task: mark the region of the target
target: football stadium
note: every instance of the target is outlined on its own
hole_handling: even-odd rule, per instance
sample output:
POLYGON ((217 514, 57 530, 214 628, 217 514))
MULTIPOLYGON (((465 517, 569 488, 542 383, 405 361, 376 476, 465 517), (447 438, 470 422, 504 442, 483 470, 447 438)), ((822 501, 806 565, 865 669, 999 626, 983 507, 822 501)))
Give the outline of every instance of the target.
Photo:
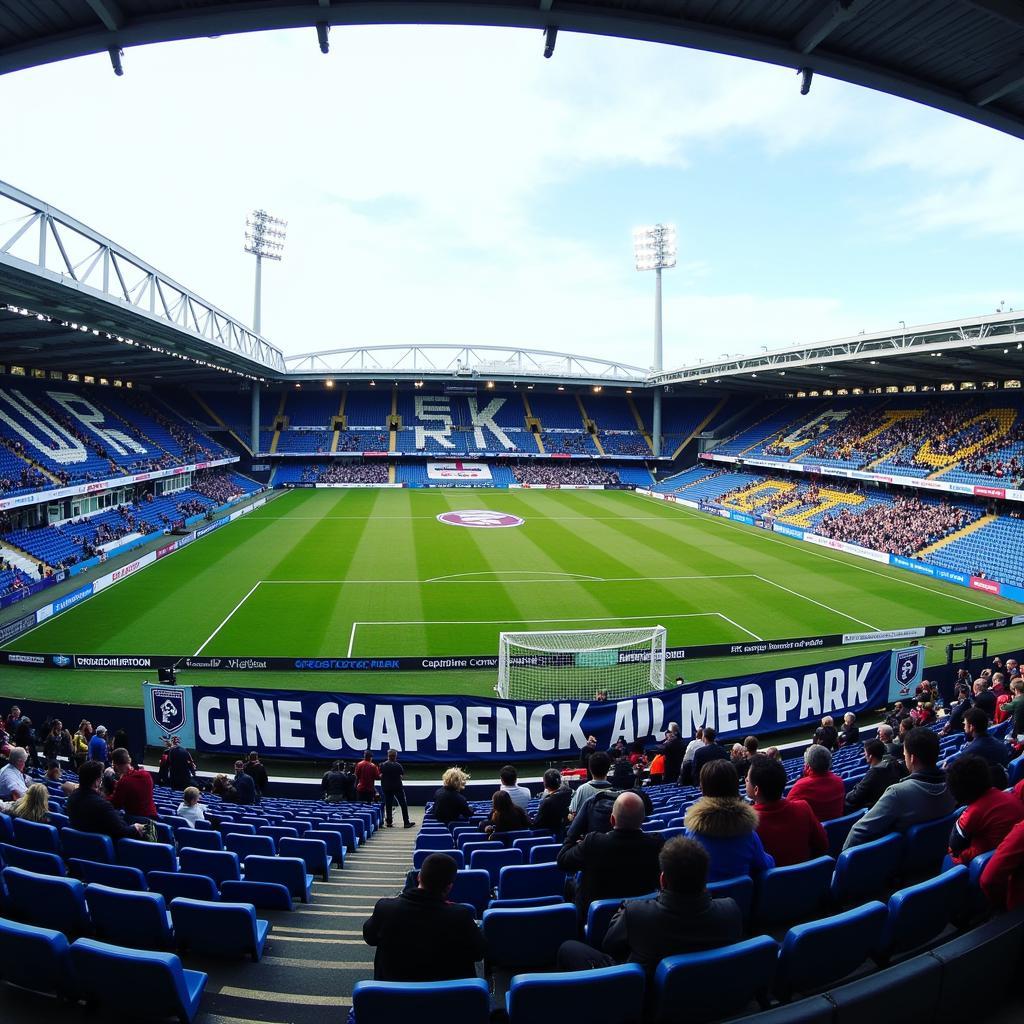
MULTIPOLYGON (((318 308, 273 292, 281 256, 312 262, 316 231, 252 209, 243 246, 256 268, 253 316, 235 316, 217 292, 194 290, 173 241, 138 254, 108 235, 132 224, 104 198, 64 210, 29 182, 0 183, 0 1005, 4 1020, 65 1023, 95 1016, 221 1024, 442 1022, 560 1024, 581 1013, 602 1024, 963 1021, 998 1024, 1020 1019, 1024 936, 1024 318, 1003 300, 995 312, 946 314, 814 342, 775 344, 771 310, 729 339, 663 337, 663 271, 684 275, 691 291, 706 271, 669 220, 633 231, 633 268, 655 289, 653 347, 603 342, 569 311, 557 325, 515 279, 470 342, 408 331, 405 305, 433 309, 414 276, 392 275, 383 344, 325 325, 377 295, 318 286, 318 308), (508 344, 500 327, 534 301, 539 335, 562 344, 508 344), (262 331, 263 274, 282 324, 262 331)), ((408 25, 416 41, 441 31, 529 35, 545 68, 580 38, 792 71, 801 97, 834 82, 1014 143, 1024 139, 1024 11, 989 0, 739 0, 733 3, 362 3, 286 0, 0 0, 0 93, 12 111, 20 77, 97 68, 118 79, 186 43, 246 45, 258 33, 304 39, 316 59, 359 61, 346 33, 408 25)), ((836 243, 881 256, 904 228, 867 215, 868 240, 840 237, 843 198, 834 207, 836 243)), ((194 248, 196 277, 235 293, 234 270, 194 248)), ((364 196, 354 205, 385 235, 404 213, 364 196)), ((595 223, 619 201, 609 184, 607 207, 581 188, 573 214, 595 223)), ((296 205, 329 223, 331 199, 293 195, 296 205)), ((597 307, 599 264, 572 253, 597 307)), ((958 216, 978 199, 961 193, 931 217, 958 216)), ((476 278, 455 295, 473 319, 476 278)), ((785 337, 800 336, 799 315, 784 305, 785 337)), ((745 229, 729 243, 756 250, 762 237, 745 229)), ((395 172, 426 175, 432 154, 395 172)), ((971 262, 944 240, 941 260, 971 262)), ((440 165, 455 174, 455 138, 440 165)))

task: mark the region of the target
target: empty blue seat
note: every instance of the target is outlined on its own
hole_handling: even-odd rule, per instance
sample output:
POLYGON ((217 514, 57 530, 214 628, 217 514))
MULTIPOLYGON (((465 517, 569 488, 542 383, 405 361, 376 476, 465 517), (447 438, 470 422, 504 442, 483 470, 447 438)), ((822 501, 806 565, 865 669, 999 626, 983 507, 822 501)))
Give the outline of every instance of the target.
POLYGON ((461 1024, 488 1024, 490 1017, 490 997, 487 981, 475 978, 453 981, 405 983, 396 982, 360 981, 354 987, 352 1004, 356 1022, 372 1024, 408 1024, 412 1019, 426 1024, 447 1024, 452 1021, 461 1024))
POLYGON ((529 863, 530 851, 536 847, 553 844, 553 837, 548 836, 534 836, 516 839, 511 843, 512 847, 523 851, 524 857, 524 863, 529 863))
POLYGON ((877 901, 873 901, 828 918, 795 926, 787 932, 780 951, 775 988, 776 994, 785 1001, 795 993, 808 993, 826 988, 853 972, 866 960, 874 949, 887 917, 886 907, 877 901))
POLYGON ((322 841, 325 845, 333 866, 339 868, 344 868, 345 852, 345 845, 342 837, 339 833, 332 830, 317 829, 307 831, 302 838, 307 841, 322 841))
POLYGON ((171 917, 174 925, 175 939, 180 949, 213 955, 241 956, 248 955, 256 962, 261 958, 269 928, 269 922, 256 917, 254 908, 250 903, 208 902, 177 898, 171 902, 171 917))
POLYGON ((762 874, 757 880, 752 917, 755 928, 769 930, 774 927, 801 921, 816 915, 823 906, 829 893, 835 863, 831 857, 824 856, 799 864, 773 868, 762 874))
POLYGON ((230 834, 240 834, 253 835, 257 834, 256 826, 230 821, 222 821, 216 826, 216 830, 224 837, 230 834))
POLYGON ((227 902, 252 904, 256 909, 293 910, 292 896, 287 887, 281 883, 252 881, 248 880, 238 881, 223 881, 221 888, 221 899, 227 902))
POLYGON ((644 1003, 645 971, 639 964, 626 964, 602 969, 566 973, 520 974, 513 978, 507 996, 509 1024, 561 1024, 573 1020, 592 1020, 607 1024, 631 1024, 638 1020, 644 1003))
POLYGON ((438 834, 420 833, 416 838, 414 846, 414 850, 445 850, 454 848, 454 842, 450 834, 446 832, 438 834))
POLYGON ((491 849, 485 850, 474 849, 470 855, 470 868, 488 871, 492 889, 497 887, 500 876, 501 869, 507 866, 522 865, 524 860, 523 851, 512 848, 505 848, 498 850, 491 849))
POLYGON ((13 819, 8 815, 4 813, 0 813, 0 843, 13 843, 13 819))
POLYGON ((463 869, 457 871, 455 880, 449 898, 453 902, 460 902, 470 904, 475 908, 478 919, 482 916, 488 905, 491 891, 491 883, 489 874, 485 871, 478 869, 463 869))
POLYGON ((73 858, 67 862, 72 876, 87 884, 96 883, 128 891, 147 891, 148 887, 145 876, 138 868, 73 858))
POLYGON ((452 858, 456 863, 457 867, 461 869, 465 867, 465 860, 463 851, 454 849, 440 851, 428 850, 415 850, 413 856, 413 866, 415 870, 419 869, 427 857, 434 853, 441 853, 452 858))
POLYGON ((224 850, 225 846, 223 838, 219 832, 211 830, 207 831, 187 828, 181 828, 175 834, 179 849, 189 848, 200 849, 218 852, 224 850))
POLYGON ((241 875, 238 855, 228 851, 209 851, 190 848, 180 850, 180 870, 190 873, 208 875, 218 887, 225 880, 239 880, 241 875))
POLYGON ((63 854, 66 858, 74 858, 96 862, 101 862, 111 864, 115 863, 115 854, 113 842, 110 837, 102 834, 80 831, 68 826, 61 830, 61 839, 63 854))
POLYGON ((289 826, 261 826, 256 831, 257 835, 269 836, 275 841, 275 850, 280 839, 285 837, 296 838, 300 837, 297 829, 289 826))
MULTIPOLYGON (((48 813, 48 823, 51 824, 60 831, 65 827, 69 826, 70 820, 67 815, 52 809, 48 813)), ((51 807, 54 805, 51 802, 51 807)))
POLYGON ((25 849, 9 844, 0 844, 0 865, 19 868, 36 873, 63 877, 67 874, 63 860, 55 854, 25 849))
MULTIPOLYGON (((208 875, 182 872, 172 872, 152 871, 147 876, 149 891, 160 893, 168 904, 177 897, 205 900, 218 900, 218 887, 208 875)), ((223 885, 229 884, 225 881, 223 885)))
POLYGON ((475 829, 474 831, 460 834, 457 841, 457 847, 464 850, 467 844, 488 843, 493 843, 495 848, 505 845, 496 840, 492 840, 485 834, 475 829))
POLYGON ((310 903, 313 876, 307 873, 305 861, 301 858, 280 856, 272 857, 251 855, 245 858, 245 876, 247 881, 258 881, 277 882, 286 886, 293 897, 298 898, 305 903, 310 903))
POLYGON ((888 902, 888 918, 874 948, 879 962, 884 962, 895 954, 916 948, 937 937, 966 908, 968 896, 969 872, 967 866, 959 865, 939 875, 893 893, 888 902))
POLYGON ((329 881, 332 859, 327 850, 326 843, 320 840, 303 838, 299 839, 284 838, 278 844, 280 857, 300 858, 304 861, 307 871, 311 874, 320 874, 325 881, 329 881))
POLYGON ((564 892, 566 876, 564 871, 555 864, 540 864, 538 865, 515 865, 504 867, 500 870, 497 894, 500 899, 518 899, 541 896, 562 896, 564 892))
POLYGON ((117 945, 147 949, 170 949, 173 945, 173 937, 168 919, 167 908, 163 895, 153 892, 133 892, 93 883, 86 888, 86 900, 97 937, 117 945))
POLYGON ((545 844, 531 847, 529 854, 529 864, 532 865, 543 863, 550 863, 555 861, 561 848, 560 844, 554 843, 552 844, 545 844))
POLYGON ((889 891, 891 881, 899 868, 903 853, 903 835, 894 833, 843 851, 837 859, 830 891, 832 902, 839 906, 858 904, 865 900, 889 891))
POLYGON ((174 845, 154 843, 131 839, 120 839, 116 848, 116 855, 118 863, 139 868, 145 873, 152 871, 173 871, 177 869, 177 861, 174 845))
POLYGON ((775 974, 779 945, 768 936, 759 936, 732 945, 706 951, 679 955, 662 959, 656 970, 654 980, 654 1019, 660 1024, 675 1022, 700 1022, 720 1019, 741 1011, 754 1001, 765 1007, 775 974))
POLYGON ((753 879, 748 876, 739 876, 708 884, 707 889, 712 898, 732 898, 739 908, 745 925, 749 922, 752 911, 755 887, 753 879))
POLYGON ((358 848, 360 840, 353 824, 349 822, 327 821, 322 821, 319 827, 319 831, 335 831, 342 837, 342 841, 347 851, 353 854, 358 848))
MULTIPOLYGON (((68 940, 61 931, 12 921, 0 917, 0 979, 17 986, 74 1000, 77 996, 77 987, 71 965, 68 940)), ((13 1009, 10 1020, 15 1018, 13 1009)))
POLYGON ((125 1005, 142 1008, 149 1017, 176 1017, 184 1024, 191 1024, 197 1012, 207 977, 203 972, 183 969, 179 957, 170 953, 131 950, 91 939, 79 939, 71 947, 70 954, 79 983, 88 1003, 108 1006, 115 1012, 125 1005))
POLYGON ((968 883, 968 911, 972 914, 981 914, 989 910, 989 903, 980 886, 981 875, 995 851, 991 850, 976 856, 967 865, 969 874, 968 883))
POLYGON ((483 913, 482 924, 487 950, 487 961, 491 966, 516 970, 552 968, 555 964, 558 950, 563 941, 575 938, 577 933, 576 909, 572 904, 564 903, 554 906, 526 909, 506 909, 488 910, 483 913))
POLYGON ((251 854, 255 855, 274 856, 276 851, 273 839, 268 836, 254 835, 254 836, 232 833, 223 838, 226 849, 234 853, 243 861, 245 857, 251 854))
POLYGON ((912 826, 905 834, 904 839, 903 858, 897 874, 903 879, 917 879, 931 877, 940 871, 947 852, 949 835, 959 815, 957 810, 937 820, 912 826))
POLYGON ((866 813, 866 808, 861 808, 855 812, 822 823, 829 841, 829 855, 836 859, 842 851, 843 846, 854 823, 866 813))
POLYGON ((5 867, 1 874, 8 893, 9 914, 16 919, 45 928, 57 929, 70 937, 88 933, 91 927, 85 900, 85 886, 79 880, 51 875, 41 875, 15 867, 5 867))
MULTIPOLYGON (((488 909, 517 909, 555 905, 567 902, 562 896, 537 896, 524 898, 506 899, 492 899, 488 905, 488 909)), ((476 910, 471 904, 462 904, 466 906, 476 910)))
POLYGON ((61 854, 60 835, 55 826, 20 818, 13 818, 13 825, 14 843, 24 849, 55 854, 61 854))

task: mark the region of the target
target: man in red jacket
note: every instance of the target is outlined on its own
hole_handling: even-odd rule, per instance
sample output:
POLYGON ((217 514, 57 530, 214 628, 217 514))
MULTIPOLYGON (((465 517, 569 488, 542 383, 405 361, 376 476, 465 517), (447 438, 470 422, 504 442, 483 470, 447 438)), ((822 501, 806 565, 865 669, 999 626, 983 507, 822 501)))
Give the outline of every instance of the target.
POLYGON ((136 769, 132 767, 130 754, 125 748, 117 748, 112 753, 112 765, 117 781, 111 799, 113 805, 124 812, 127 819, 131 822, 158 818, 158 812, 153 800, 154 785, 151 775, 144 769, 136 769))
POLYGON ((371 750, 366 750, 361 761, 355 767, 357 799, 362 802, 373 802, 376 781, 380 778, 380 770, 374 762, 371 750))
POLYGON ((979 881, 983 892, 992 905, 998 909, 1013 910, 1024 906, 1024 820, 1014 827, 1000 844, 986 866, 979 881))
POLYGON ((809 804, 819 822, 827 821, 843 816, 845 800, 845 787, 843 781, 831 771, 832 756, 830 751, 822 745, 814 744, 807 748, 804 756, 805 768, 803 777, 796 782, 789 793, 789 800, 802 800, 809 804))
POLYGON ((754 755, 746 779, 746 793, 754 802, 759 821, 756 831, 766 851, 773 856, 777 867, 802 863, 827 853, 830 846, 825 831, 809 805, 804 800, 782 797, 787 780, 785 769, 781 763, 763 755, 754 755))
POLYGON ((993 786, 991 768, 984 758, 974 755, 964 755, 952 763, 947 772, 947 783, 958 805, 968 805, 954 825, 949 838, 949 854, 955 864, 966 864, 978 855, 995 849, 1015 825, 1024 819, 1024 804, 1014 795, 993 786))

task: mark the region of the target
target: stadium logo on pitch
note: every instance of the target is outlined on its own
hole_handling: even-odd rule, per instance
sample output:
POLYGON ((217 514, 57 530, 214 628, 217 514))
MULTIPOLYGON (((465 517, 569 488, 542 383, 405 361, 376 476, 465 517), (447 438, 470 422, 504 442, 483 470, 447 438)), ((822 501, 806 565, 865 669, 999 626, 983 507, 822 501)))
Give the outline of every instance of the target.
POLYGON ((441 514, 436 517, 440 522, 450 525, 477 528, 503 528, 520 526, 524 524, 524 519, 514 515, 491 510, 460 510, 441 514))

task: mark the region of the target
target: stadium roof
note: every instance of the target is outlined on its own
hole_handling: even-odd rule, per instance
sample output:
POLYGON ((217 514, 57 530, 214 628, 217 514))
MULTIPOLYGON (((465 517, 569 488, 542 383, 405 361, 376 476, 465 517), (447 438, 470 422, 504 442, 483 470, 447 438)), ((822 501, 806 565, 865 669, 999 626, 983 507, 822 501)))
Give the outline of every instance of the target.
POLYGON ((549 56, 559 32, 578 32, 650 41, 749 58, 805 72, 802 84, 810 85, 810 74, 820 74, 920 102, 1024 138, 1024 6, 1017 0, 651 0, 571 2, 564 0, 469 0, 444 3, 421 0, 139 0, 0 0, 0 74, 85 54, 109 52, 116 73, 122 73, 123 50, 137 45, 187 38, 285 28, 316 28, 311 44, 327 52, 330 26, 373 24, 462 24, 544 29, 543 48, 549 56))

